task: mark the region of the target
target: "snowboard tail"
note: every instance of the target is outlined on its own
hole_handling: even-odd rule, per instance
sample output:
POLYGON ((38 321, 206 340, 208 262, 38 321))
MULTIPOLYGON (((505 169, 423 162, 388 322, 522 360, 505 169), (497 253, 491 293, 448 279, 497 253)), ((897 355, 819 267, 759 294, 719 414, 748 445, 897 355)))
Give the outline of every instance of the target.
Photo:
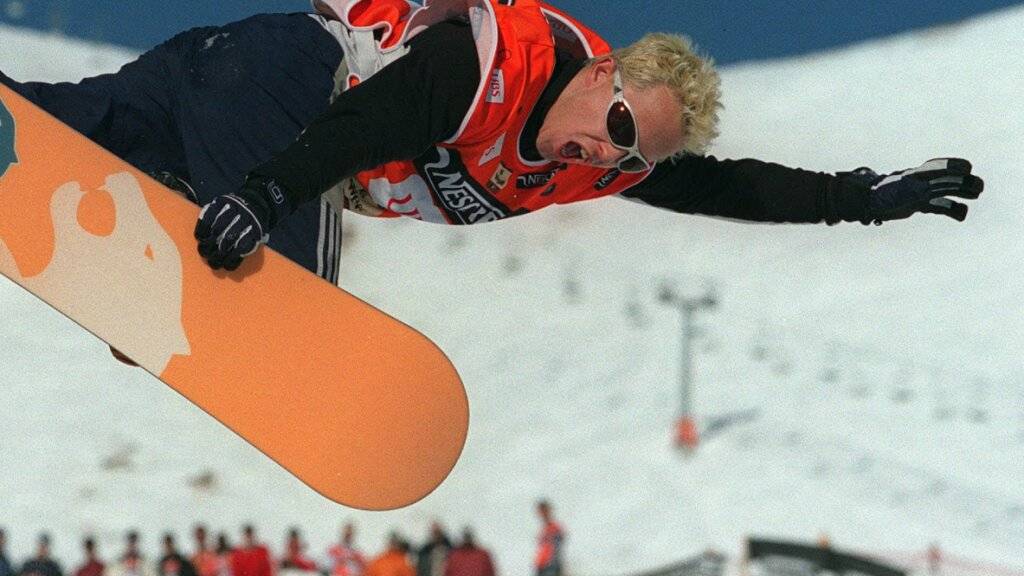
POLYGON ((249 442, 325 497, 351 507, 375 510, 399 508, 421 499, 439 485, 454 467, 465 441, 468 427, 468 401, 458 374, 443 352, 417 331, 264 247, 233 273, 213 272, 197 254, 192 233, 199 209, 0 84, 0 272, 124 354, 249 442))

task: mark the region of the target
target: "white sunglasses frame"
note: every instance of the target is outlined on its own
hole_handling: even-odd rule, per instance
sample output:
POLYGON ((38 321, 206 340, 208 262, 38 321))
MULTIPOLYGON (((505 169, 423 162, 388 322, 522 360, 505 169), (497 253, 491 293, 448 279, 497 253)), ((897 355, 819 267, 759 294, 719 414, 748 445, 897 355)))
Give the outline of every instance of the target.
POLYGON ((626 147, 614 142, 609 131, 608 137, 610 142, 615 148, 625 151, 626 155, 617 161, 616 168, 624 173, 642 173, 652 170, 653 164, 646 159, 640 151, 638 145, 640 136, 635 113, 631 106, 625 98, 621 74, 617 66, 613 73, 613 97, 606 111, 605 118, 606 132, 610 112, 617 103, 621 102, 628 111, 634 127, 635 137, 632 146, 626 147), (627 170, 623 168, 623 164, 635 158, 643 161, 643 167, 638 170, 627 170))

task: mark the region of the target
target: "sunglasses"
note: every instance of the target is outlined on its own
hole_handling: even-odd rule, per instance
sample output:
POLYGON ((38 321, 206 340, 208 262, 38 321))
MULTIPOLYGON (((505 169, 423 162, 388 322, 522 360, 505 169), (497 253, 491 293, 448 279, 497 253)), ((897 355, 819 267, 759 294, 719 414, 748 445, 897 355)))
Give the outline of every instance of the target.
POLYGON ((652 168, 651 164, 641 153, 638 146, 638 130, 632 109, 625 99, 620 71, 616 68, 613 75, 613 98, 608 108, 606 118, 606 126, 611 142, 615 147, 625 151, 626 155, 617 162, 617 168, 623 173, 638 173, 648 171, 652 168))

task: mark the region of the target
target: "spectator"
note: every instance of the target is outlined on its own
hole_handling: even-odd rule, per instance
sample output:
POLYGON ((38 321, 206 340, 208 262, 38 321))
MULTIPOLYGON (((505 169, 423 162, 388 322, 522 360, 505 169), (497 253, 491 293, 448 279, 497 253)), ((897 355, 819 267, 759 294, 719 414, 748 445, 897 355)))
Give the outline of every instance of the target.
POLYGON ((21 569, 20 576, 63 576, 62 568, 50 557, 50 538, 48 534, 44 533, 39 536, 36 556, 25 562, 21 569))
POLYGON ((122 558, 135 557, 144 558, 139 548, 140 536, 137 530, 131 530, 126 533, 126 549, 122 558))
POLYGON ((563 576, 563 561, 562 554, 565 535, 561 526, 554 520, 551 505, 547 500, 540 500, 537 505, 537 511, 543 523, 543 527, 539 539, 535 563, 536 572, 537 576, 563 576))
POLYGON ((14 576, 14 568, 6 554, 6 533, 4 529, 0 528, 0 576, 14 576))
POLYGON ((95 541, 92 537, 87 537, 83 542, 83 546, 85 553, 85 562, 75 572, 75 576, 103 576, 105 569, 104 563, 98 558, 95 541))
POLYGON ((451 546, 451 542, 440 523, 435 520, 431 525, 427 543, 420 548, 417 555, 417 576, 444 576, 445 564, 451 546))
POLYGON ((415 576, 415 571, 408 558, 408 545, 397 533, 393 532, 389 535, 386 551, 371 562, 366 567, 365 576, 415 576))
POLYGON ((158 565, 158 571, 160 576, 197 576, 196 570, 190 561, 177 550, 174 538, 172 534, 168 533, 163 536, 163 553, 158 565))
POLYGON ((366 566, 365 556, 354 545, 355 532, 354 525, 350 522, 345 524, 342 530, 341 541, 327 550, 328 561, 328 569, 330 576, 362 576, 366 566))
POLYGON ((280 564, 281 569, 290 569, 308 572, 317 572, 318 568, 315 562, 304 554, 305 545, 302 541, 300 532, 298 528, 292 528, 289 532, 285 548, 285 554, 280 564))
POLYGON ((445 569, 444 576, 495 576, 494 564, 490 553, 485 549, 479 547, 476 543, 473 531, 468 527, 463 530, 463 538, 460 546, 450 552, 445 569))
POLYGON ((936 543, 932 543, 929 547, 926 555, 928 567, 928 574, 931 576, 936 576, 941 573, 943 555, 940 546, 936 543))
POLYGON ((268 548, 264 545, 257 542, 255 535, 255 528, 251 525, 245 525, 243 529, 243 543, 241 547, 236 549, 231 553, 230 566, 232 576, 274 576, 274 569, 268 548))
POLYGON ((221 561, 218 557, 218 554, 209 548, 207 541, 208 534, 205 525, 198 524, 194 527, 193 536, 195 544, 195 551, 191 560, 193 566, 198 576, 220 576, 221 561))
POLYGON ((106 572, 106 576, 156 576, 156 572, 152 565, 148 563, 139 550, 139 543, 140 537, 137 531, 131 530, 126 535, 126 548, 119 561, 112 565, 108 565, 106 572))
POLYGON ((217 576, 232 576, 231 567, 231 557, 233 553, 233 547, 231 546, 226 533, 220 532, 217 537, 217 544, 215 552, 217 557, 218 563, 217 576))

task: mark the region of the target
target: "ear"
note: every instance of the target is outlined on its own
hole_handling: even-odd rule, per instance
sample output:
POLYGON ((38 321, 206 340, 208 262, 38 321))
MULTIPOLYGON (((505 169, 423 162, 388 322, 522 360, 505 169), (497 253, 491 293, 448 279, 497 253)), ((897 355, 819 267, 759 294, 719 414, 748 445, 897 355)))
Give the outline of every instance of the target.
POLYGON ((602 56, 592 61, 585 71, 585 79, 588 87, 604 84, 612 76, 616 67, 615 61, 609 56, 602 56))

